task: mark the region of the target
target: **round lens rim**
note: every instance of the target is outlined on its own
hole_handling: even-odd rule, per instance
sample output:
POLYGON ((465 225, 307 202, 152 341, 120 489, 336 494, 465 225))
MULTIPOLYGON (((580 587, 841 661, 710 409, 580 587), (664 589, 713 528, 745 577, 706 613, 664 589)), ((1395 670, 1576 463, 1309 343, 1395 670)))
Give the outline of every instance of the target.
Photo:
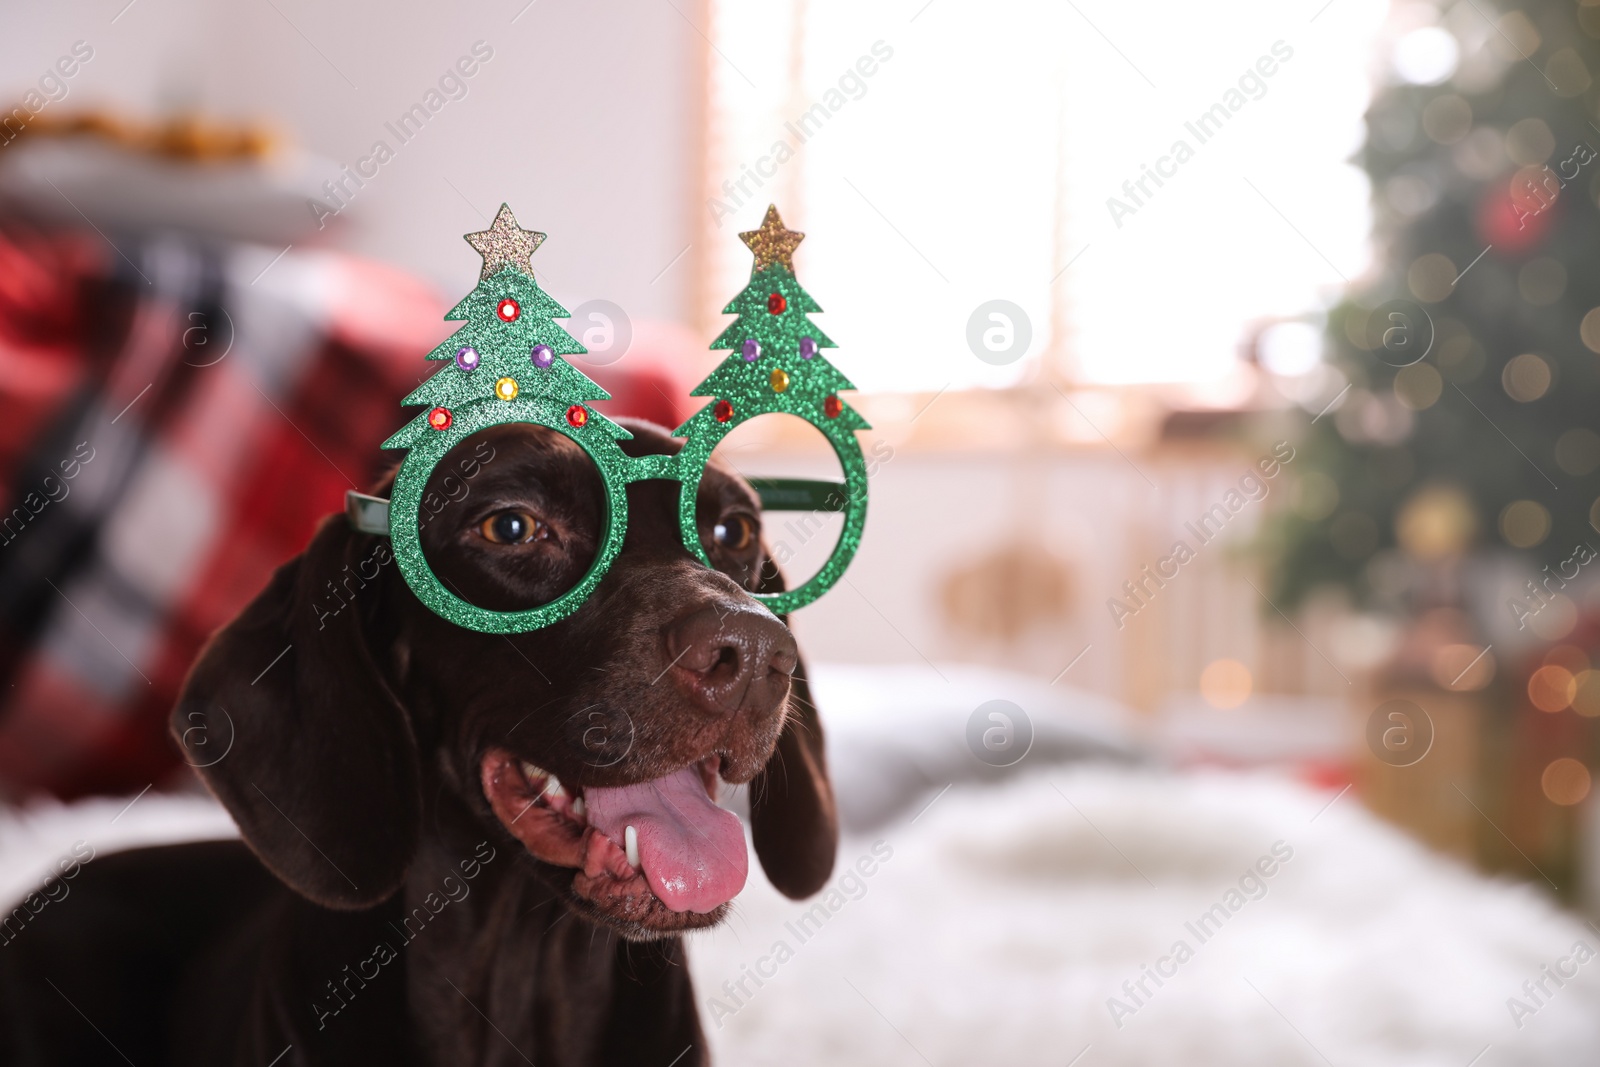
POLYGON ((502 634, 530 632, 562 620, 580 608, 605 575, 621 548, 627 525, 626 486, 630 480, 630 460, 612 437, 600 430, 601 420, 591 418, 580 428, 572 427, 566 417, 566 408, 540 398, 520 399, 494 405, 476 405, 456 417, 446 431, 431 435, 410 449, 395 478, 390 504, 390 538, 393 551, 406 584, 429 609, 449 621, 476 632, 502 634), (420 542, 420 508, 429 475, 448 451, 473 433, 506 423, 528 423, 561 433, 585 450, 601 476, 606 503, 605 527, 595 557, 583 577, 559 598, 544 606, 516 611, 492 611, 473 604, 447 589, 431 569, 420 542))
POLYGON ((864 455, 854 430, 831 421, 818 421, 809 407, 772 405, 746 415, 737 414, 726 423, 709 423, 690 436, 677 455, 680 487, 680 531, 685 546, 703 565, 713 567, 700 540, 696 510, 697 491, 713 451, 725 436, 744 422, 771 415, 789 415, 808 423, 829 442, 842 468, 847 503, 842 512, 845 521, 830 557, 819 570, 797 588, 774 594, 748 593, 776 615, 783 615, 814 602, 836 585, 859 548, 867 510, 868 477, 864 455))
POLYGON ((628 457, 611 436, 597 431, 601 420, 591 419, 581 428, 571 427, 564 408, 538 397, 493 405, 477 405, 455 418, 447 430, 431 435, 409 450, 395 478, 390 501, 390 540, 402 576, 415 595, 440 617, 475 632, 502 634, 531 632, 560 621, 578 610, 602 580, 622 548, 627 526, 627 485, 640 480, 665 479, 678 482, 680 531, 685 548, 704 565, 714 569, 700 540, 695 506, 698 488, 715 447, 740 424, 767 415, 791 415, 811 425, 830 443, 844 473, 844 523, 827 562, 801 586, 777 594, 747 593, 775 614, 786 614, 814 602, 836 585, 858 551, 867 513, 868 472, 856 431, 829 420, 820 422, 808 408, 772 407, 708 426, 689 436, 677 454, 628 457), (606 503, 605 526, 596 556, 582 578, 552 603, 518 611, 494 611, 474 605, 446 588, 430 567, 420 542, 420 510, 429 475, 448 451, 477 431, 509 423, 527 423, 559 432, 583 448, 601 476, 606 503))

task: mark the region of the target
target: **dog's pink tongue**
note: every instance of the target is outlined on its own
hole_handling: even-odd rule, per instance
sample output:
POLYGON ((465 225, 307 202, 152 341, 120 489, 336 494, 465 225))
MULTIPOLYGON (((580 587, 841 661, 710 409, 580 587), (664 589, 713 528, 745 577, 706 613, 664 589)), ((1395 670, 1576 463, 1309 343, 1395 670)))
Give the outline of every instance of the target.
POLYGON ((717 806, 708 796, 699 769, 693 764, 675 773, 651 781, 615 788, 590 787, 583 790, 588 822, 621 846, 628 824, 637 829, 640 864, 656 896, 673 911, 710 912, 739 893, 747 878, 748 862, 743 830, 737 816, 717 806))

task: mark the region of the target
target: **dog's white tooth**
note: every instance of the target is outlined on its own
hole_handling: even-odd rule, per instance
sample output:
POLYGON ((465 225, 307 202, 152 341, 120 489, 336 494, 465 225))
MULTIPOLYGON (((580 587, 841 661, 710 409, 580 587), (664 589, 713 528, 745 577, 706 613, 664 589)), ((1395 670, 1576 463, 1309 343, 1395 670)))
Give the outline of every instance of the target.
POLYGON ((528 761, 521 761, 520 768, 525 777, 531 780, 539 778, 548 777, 548 772, 528 761))
POLYGON ((544 792, 548 795, 553 797, 564 795, 565 791, 558 779, 551 774, 548 778, 544 792))
POLYGON ((636 868, 640 866, 640 860, 638 848, 638 837, 636 828, 630 824, 625 827, 624 839, 626 858, 630 865, 636 868))
POLYGON ((581 819, 585 817, 585 804, 582 796, 575 796, 572 802, 571 809, 574 816, 581 819))

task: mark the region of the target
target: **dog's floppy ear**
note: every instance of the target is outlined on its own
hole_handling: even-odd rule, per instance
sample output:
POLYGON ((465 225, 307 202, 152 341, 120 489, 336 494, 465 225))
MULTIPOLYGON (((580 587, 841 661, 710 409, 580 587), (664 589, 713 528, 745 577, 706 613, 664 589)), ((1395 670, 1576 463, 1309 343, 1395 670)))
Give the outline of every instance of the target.
POLYGON ((387 575, 376 573, 390 558, 387 543, 352 532, 341 514, 326 518, 304 553, 278 570, 265 590, 236 618, 211 638, 186 680, 170 725, 187 758, 234 818, 251 850, 285 883, 319 905, 341 909, 365 908, 385 900, 400 886, 416 846, 420 823, 419 764, 408 716, 383 679, 368 647, 364 617, 375 614, 387 575))
MULTIPOLYGON (((802 657, 794 673, 787 717, 773 756, 753 780, 749 791, 754 846, 769 881, 789 898, 800 899, 817 892, 832 873, 838 842, 838 821, 831 784, 827 772, 821 721, 811 696, 802 657)), ((783 592, 786 583, 769 559, 762 566, 761 594, 783 592)))

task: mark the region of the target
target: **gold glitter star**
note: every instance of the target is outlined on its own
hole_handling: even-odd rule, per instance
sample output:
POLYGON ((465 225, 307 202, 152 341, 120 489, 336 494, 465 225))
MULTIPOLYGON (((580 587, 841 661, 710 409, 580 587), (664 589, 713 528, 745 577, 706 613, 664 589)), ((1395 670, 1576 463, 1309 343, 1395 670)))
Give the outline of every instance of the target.
POLYGON ((792 254, 805 235, 785 228, 775 206, 769 206, 760 229, 740 233, 741 240, 751 249, 755 256, 754 270, 759 271, 774 264, 778 264, 793 272, 792 254))
POLYGON ((514 266, 532 276, 531 256, 547 236, 543 233, 523 229, 518 226, 508 205, 503 203, 489 230, 465 234, 464 239, 484 258, 480 280, 487 279, 507 265, 514 266))

